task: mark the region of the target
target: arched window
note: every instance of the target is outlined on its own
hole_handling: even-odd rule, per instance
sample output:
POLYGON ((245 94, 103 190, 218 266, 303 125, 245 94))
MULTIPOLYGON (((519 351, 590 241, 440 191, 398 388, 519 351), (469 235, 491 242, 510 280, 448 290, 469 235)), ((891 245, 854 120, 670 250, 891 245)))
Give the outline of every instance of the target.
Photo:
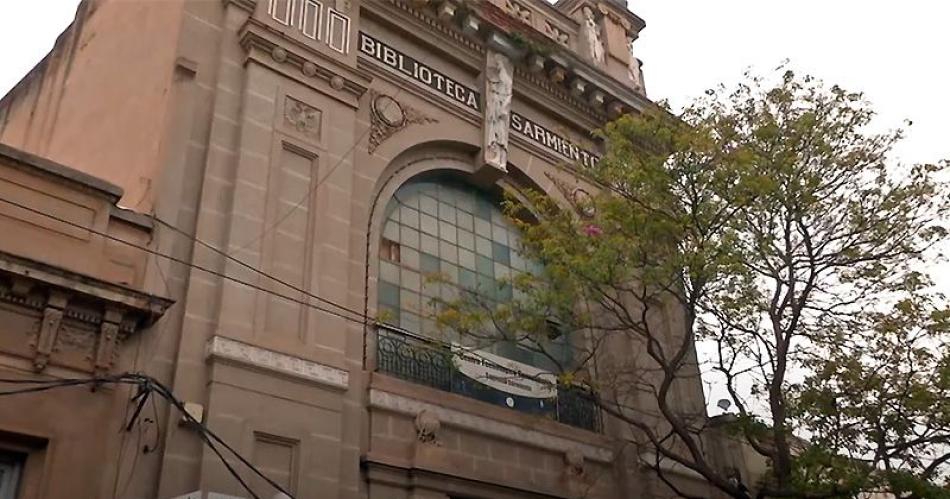
MULTIPOLYGON (((503 213, 496 198, 477 188, 458 181, 442 179, 410 181, 399 188, 388 204, 380 249, 378 292, 378 309, 385 322, 414 333, 432 337, 440 334, 432 317, 436 311, 432 299, 438 297, 448 301, 457 298, 461 288, 472 290, 489 300, 503 304, 515 298, 511 285, 505 281, 519 272, 537 271, 537 265, 523 258, 519 251, 520 236, 518 230, 503 213), (440 279, 426 278, 439 273, 440 279)), ((484 349, 511 360, 537 367, 549 367, 550 362, 545 355, 514 343, 494 342, 484 349)), ((439 337, 452 342, 465 339, 439 337)), ((566 355, 566 348, 560 348, 559 356, 566 355)))
POLYGON ((521 256, 519 230, 504 216, 496 197, 456 179, 414 179, 399 188, 387 205, 379 256, 378 311, 383 324, 377 337, 377 370, 410 381, 524 412, 545 416, 567 424, 592 430, 599 429, 599 415, 592 403, 572 389, 555 386, 551 356, 562 368, 570 363, 572 350, 567 335, 553 335, 550 329, 523 343, 495 341, 483 346, 467 338, 447 337, 432 318, 437 311, 433 299, 454 300, 464 288, 473 291, 485 299, 499 303, 519 298, 506 279, 519 272, 538 272, 542 268, 521 256), (475 356, 470 349, 456 350, 456 343, 479 350, 475 356), (440 274, 438 279, 426 279, 430 274, 440 274), (540 353, 537 342, 541 342, 544 353, 540 353))

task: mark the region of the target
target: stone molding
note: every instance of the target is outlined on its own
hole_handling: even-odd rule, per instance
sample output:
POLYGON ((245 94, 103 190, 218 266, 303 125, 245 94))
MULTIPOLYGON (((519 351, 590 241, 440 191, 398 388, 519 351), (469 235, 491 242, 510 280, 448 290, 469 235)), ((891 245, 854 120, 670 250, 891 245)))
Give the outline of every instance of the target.
POLYGON ((308 360, 259 347, 221 336, 213 336, 206 345, 206 358, 226 360, 286 375, 343 390, 347 389, 349 385, 349 375, 347 371, 308 360))
POLYGON ((580 453, 585 459, 605 463, 612 462, 614 455, 611 450, 584 442, 550 434, 497 420, 436 405, 376 389, 370 389, 369 398, 369 406, 415 417, 422 411, 428 411, 438 419, 442 426, 451 426, 507 440, 564 453, 572 450, 580 453))
POLYGON ((299 41, 275 32, 261 21, 251 18, 239 32, 239 42, 249 57, 256 57, 265 62, 270 58, 275 68, 280 68, 288 75, 307 85, 312 85, 311 80, 323 80, 334 89, 357 99, 365 93, 372 78, 365 70, 355 69, 335 58, 327 55, 299 41))
POLYGON ((156 321, 171 304, 170 300, 68 271, 64 269, 0 252, 0 300, 7 312, 33 318, 35 325, 26 327, 24 331, 28 338, 28 349, 23 349, 12 340, 16 337, 11 335, 0 348, 30 359, 34 372, 42 372, 51 365, 104 375, 110 372, 119 356, 122 341, 156 321))

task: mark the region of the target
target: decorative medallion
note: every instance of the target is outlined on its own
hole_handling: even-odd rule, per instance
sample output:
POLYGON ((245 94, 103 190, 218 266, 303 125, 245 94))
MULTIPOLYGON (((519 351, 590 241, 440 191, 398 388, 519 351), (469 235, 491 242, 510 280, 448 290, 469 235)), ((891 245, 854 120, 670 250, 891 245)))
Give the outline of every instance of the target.
POLYGON ((311 77, 317 74, 317 68, 315 64, 309 61, 307 61, 302 64, 301 69, 302 73, 306 76, 311 77))
POLYGON ((593 203, 593 197, 585 190, 577 187, 571 194, 571 200, 579 214, 584 218, 592 218, 595 214, 595 207, 593 203))
POLYGON ((285 124, 302 134, 309 136, 315 140, 319 140, 321 127, 322 115, 321 111, 309 105, 291 97, 287 96, 285 100, 284 117, 285 124))
POLYGON ((372 100, 370 109, 371 119, 371 127, 368 145, 368 152, 373 153, 379 145, 395 134, 413 124, 437 123, 438 120, 431 118, 412 108, 401 104, 390 96, 370 90, 372 100))

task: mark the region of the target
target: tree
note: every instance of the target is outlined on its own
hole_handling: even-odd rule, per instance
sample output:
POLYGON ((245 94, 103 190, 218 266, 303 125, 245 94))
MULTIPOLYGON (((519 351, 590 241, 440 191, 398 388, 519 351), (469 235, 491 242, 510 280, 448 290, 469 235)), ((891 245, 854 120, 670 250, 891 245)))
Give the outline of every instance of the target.
POLYGON ((470 289, 457 300, 441 303, 440 323, 478 346, 493 341, 512 342, 546 356, 561 385, 580 386, 612 421, 623 422, 640 455, 649 457, 656 474, 679 495, 690 496, 664 473, 663 461, 693 470, 728 497, 748 497, 747 486, 763 497, 850 497, 867 490, 944 490, 947 466, 947 312, 942 297, 927 293, 931 283, 919 269, 935 243, 947 234, 940 223, 948 208, 946 185, 938 180, 947 163, 904 166, 892 162, 888 154, 904 132, 871 133, 867 129, 874 115, 864 96, 787 71, 773 83, 750 75, 733 90, 713 89, 676 117, 663 110, 619 118, 601 130, 607 153, 598 164, 559 184, 566 194, 578 185, 593 193, 590 197, 567 196, 572 207, 530 191, 508 201, 506 211, 523 232, 522 253, 540 264, 541 270, 512 277, 515 299, 503 304, 488 298, 492 290, 470 289), (701 373, 724 387, 738 413, 729 430, 770 464, 768 475, 758 483, 744 483, 710 451, 709 419, 703 404, 690 403, 687 391, 701 373), (574 352, 569 362, 550 348, 560 338, 568 338, 574 352))

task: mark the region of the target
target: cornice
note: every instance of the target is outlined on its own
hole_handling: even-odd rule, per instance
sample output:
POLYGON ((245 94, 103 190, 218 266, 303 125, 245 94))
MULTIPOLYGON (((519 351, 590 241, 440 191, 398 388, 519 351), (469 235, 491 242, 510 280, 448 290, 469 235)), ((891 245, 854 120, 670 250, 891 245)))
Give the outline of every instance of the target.
MULTIPOLYGON (((404 0, 368 0, 364 5, 363 15, 418 40, 429 49, 436 50, 473 71, 480 73, 485 50, 485 42, 479 38, 465 35, 452 24, 446 23, 419 9, 414 8, 404 0)), ((543 74, 529 70, 522 65, 516 65, 515 74, 521 84, 514 86, 516 92, 539 104, 550 112, 559 115, 567 114, 569 119, 586 128, 595 128, 607 121, 607 112, 595 109, 583 100, 571 95, 567 88, 552 81, 543 74)), ((395 80, 401 85, 408 87, 402 80, 395 80)), ((373 63, 368 63, 363 66, 368 69, 373 63)), ((572 64, 580 60, 567 62, 572 64)), ((434 103, 440 100, 431 99, 434 103)))
MULTIPOLYGON (((516 86, 515 90, 535 99, 558 114, 564 114, 566 108, 575 112, 570 118, 593 128, 625 112, 640 112, 655 107, 651 101, 601 69, 593 66, 572 50, 559 45, 533 27, 511 17, 499 7, 490 2, 469 3, 459 0, 369 0, 365 5, 387 12, 403 12, 407 14, 398 28, 412 37, 426 44, 426 48, 451 54, 468 65, 471 57, 460 56, 450 47, 459 46, 476 55, 481 55, 490 42, 506 41, 507 45, 521 48, 521 54, 511 54, 516 61, 516 74, 520 81, 530 84, 516 86), (434 38, 427 36, 429 32, 441 35, 434 38)), ((384 18, 383 22, 392 25, 398 20, 384 18)))
POLYGON ((368 89, 372 76, 362 69, 354 68, 319 51, 270 27, 258 20, 250 18, 239 32, 239 43, 249 55, 253 56, 255 52, 269 54, 274 63, 281 66, 288 66, 296 70, 295 79, 311 85, 310 79, 321 79, 332 88, 349 96, 353 101, 348 103, 355 106, 357 101, 368 89))
POLYGON ((548 109, 562 115, 567 114, 571 120, 588 128, 596 128, 606 121, 606 114, 598 111, 581 100, 574 97, 561 86, 554 83, 540 75, 518 66, 515 70, 516 82, 528 83, 530 85, 515 85, 514 91, 548 109), (567 109, 563 109, 563 103, 568 103, 572 106, 567 109))
POLYGON ((124 192, 122 188, 99 178, 19 149, 0 143, 0 160, 4 160, 16 167, 38 171, 78 188, 94 192, 103 197, 110 199, 114 204, 122 197, 124 192))
POLYGON ((475 72, 480 72, 485 49, 483 45, 437 19, 413 7, 409 3, 399 0, 368 0, 363 3, 362 15, 401 33, 419 40, 430 48, 444 55, 475 72), (377 10, 367 9, 368 6, 377 10))
POLYGON ((0 251, 0 271, 10 274, 19 278, 73 292, 95 300, 106 302, 132 310, 141 315, 149 322, 153 321, 163 314, 174 302, 170 299, 142 292, 137 290, 57 267, 0 251))
POLYGON ((226 5, 234 5, 239 8, 253 14, 256 8, 257 0, 221 0, 226 5))
POLYGON ((206 359, 220 359, 274 372, 340 390, 346 390, 349 385, 349 372, 337 368, 298 357, 267 349, 221 336, 213 336, 206 345, 206 359))

